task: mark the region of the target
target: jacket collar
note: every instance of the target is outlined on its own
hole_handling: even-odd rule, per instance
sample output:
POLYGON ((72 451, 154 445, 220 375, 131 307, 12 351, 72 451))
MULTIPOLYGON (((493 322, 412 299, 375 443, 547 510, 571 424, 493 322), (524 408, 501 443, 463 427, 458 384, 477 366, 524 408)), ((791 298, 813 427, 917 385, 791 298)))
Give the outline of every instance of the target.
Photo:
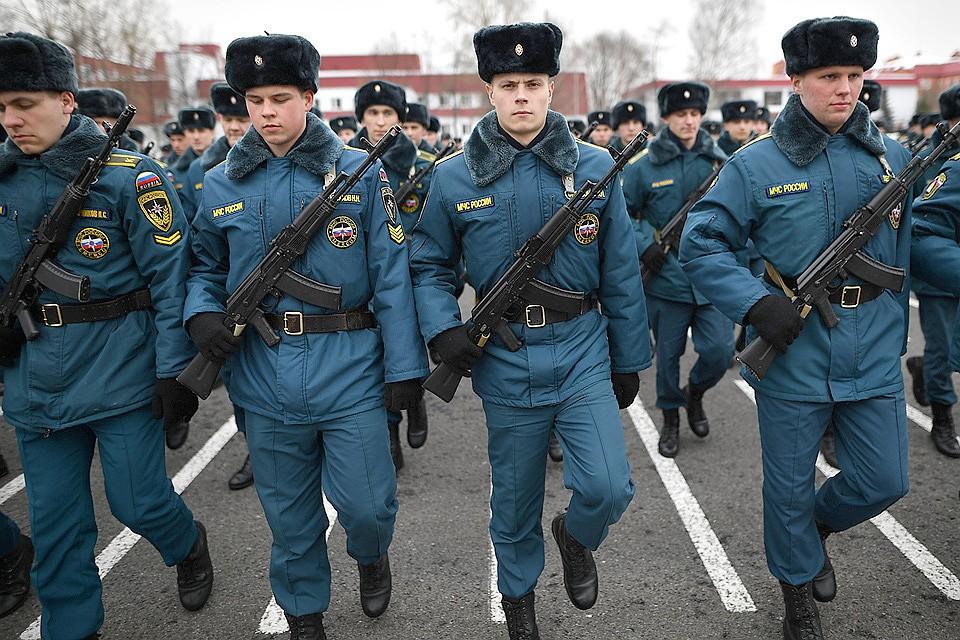
POLYGON ((227 138, 225 135, 217 139, 209 148, 205 150, 201 157, 200 161, 201 169, 205 172, 224 161, 230 149, 227 138))
MULTIPOLYGON (((772 137, 779 148, 790 161, 801 167, 810 164, 826 147, 831 136, 803 107, 797 94, 792 94, 771 128, 772 137)), ((875 156, 883 155, 886 151, 882 135, 874 123, 870 120, 869 109, 858 100, 853 112, 838 135, 846 135, 875 156)))
POLYGON ((194 160, 198 157, 192 147, 188 146, 182 155, 178 157, 176 161, 170 166, 170 170, 176 173, 185 173, 194 160))
MULTIPOLYGON (((682 155, 685 151, 667 128, 655 137, 649 145, 649 151, 648 155, 652 164, 657 165, 663 165, 682 155)), ((726 160, 726 156, 706 131, 700 128, 697 134, 697 139, 690 151, 703 156, 712 161, 722 162, 726 160)))
MULTIPOLYGON (((318 176, 324 176, 332 169, 343 152, 344 146, 341 140, 318 117, 311 113, 306 113, 306 129, 292 149, 285 156, 297 165, 318 176)), ((232 180, 237 180, 245 177, 274 156, 266 143, 252 125, 240 140, 228 152, 226 158, 225 175, 232 180)))
MULTIPOLYGON (((59 177, 68 181, 77 176, 84 159, 98 155, 106 140, 106 136, 97 124, 91 119, 73 114, 71 118, 76 125, 48 150, 37 156, 42 165, 59 177)), ((0 148, 0 174, 10 172, 18 160, 28 157, 8 138, 0 148)))
MULTIPOLYGON (((489 185, 508 171, 519 151, 510 144, 499 131, 496 111, 491 111, 482 118, 474 129, 464 146, 464 158, 472 180, 478 187, 489 185)), ((553 169, 559 175, 573 174, 579 160, 579 149, 566 123, 564 116, 556 112, 548 111, 545 125, 547 132, 544 137, 530 148, 531 152, 553 169)))

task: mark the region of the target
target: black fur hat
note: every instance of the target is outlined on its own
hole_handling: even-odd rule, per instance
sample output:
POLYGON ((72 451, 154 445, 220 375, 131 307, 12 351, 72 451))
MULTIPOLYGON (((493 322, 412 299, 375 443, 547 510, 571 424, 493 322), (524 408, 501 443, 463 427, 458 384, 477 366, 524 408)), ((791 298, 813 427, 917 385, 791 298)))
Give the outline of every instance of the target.
POLYGON ((76 95, 79 91, 73 55, 60 43, 33 34, 17 32, 0 36, 0 91, 68 91, 76 95))
POLYGON ((755 119, 765 122, 769 125, 771 124, 771 117, 770 110, 764 106, 759 106, 755 114, 755 119))
POLYGON ((870 112, 874 112, 879 110, 881 105, 882 87, 878 82, 870 80, 864 80, 861 92, 858 99, 865 104, 870 112))
POLYGON ((210 89, 210 98, 216 113, 227 116, 232 116, 249 117, 248 111, 244 97, 235 91, 225 82, 217 82, 212 85, 210 89))
POLYGON ((184 135, 184 131, 178 120, 167 122, 163 127, 163 132, 168 138, 174 135, 184 135))
POLYGON ((405 90, 398 85, 382 80, 375 80, 365 84, 358 89, 355 95, 355 114, 358 121, 362 121, 365 110, 374 105, 383 105, 393 108, 397 113, 401 122, 406 120, 408 107, 405 90))
POLYGON ((872 68, 876 62, 878 42, 878 28, 872 21, 842 16, 837 17, 809 19, 799 23, 786 32, 781 43, 785 61, 785 68, 787 75, 799 74, 811 69, 837 65, 850 66, 859 66, 866 70, 872 68))
POLYGON ((756 115, 757 105, 755 101, 749 100, 741 100, 739 101, 728 101, 721 106, 722 121, 727 122, 735 120, 754 120, 756 115))
POLYGON ((305 38, 295 35, 272 34, 270 35, 246 37, 236 39, 227 47, 225 71, 226 80, 235 91, 243 95, 250 88, 268 85, 292 85, 302 89, 317 90, 320 56, 314 46, 305 38))
POLYGON ((138 143, 142 145, 145 141, 145 133, 141 129, 135 128, 128 128, 125 133, 133 140, 138 143))
POLYGON ((184 130, 192 128, 197 129, 214 129, 216 124, 216 118, 213 110, 203 105, 202 107, 181 109, 178 115, 178 120, 180 125, 184 130))
POLYGON ((657 97, 660 116, 664 117, 676 111, 691 108, 698 109, 702 115, 706 112, 710 93, 710 88, 701 83, 691 82, 681 82, 664 85, 659 91, 657 97))
POLYGON ((935 125, 941 121, 941 114, 938 112, 928 112, 920 115, 919 122, 920 126, 924 128, 935 125))
POLYGON ((946 120, 960 118, 960 83, 941 93, 939 97, 940 113, 941 117, 946 120))
POLYGON ((404 120, 407 122, 414 122, 422 124, 425 128, 429 127, 430 121, 430 116, 429 111, 425 105, 418 103, 408 103, 408 108, 406 117, 404 120))
POLYGON ((596 121, 599 125, 612 126, 612 114, 608 111, 596 111, 588 113, 587 120, 590 124, 596 121))
POLYGON ((111 88, 89 88, 80 90, 76 95, 77 109, 80 114, 93 118, 99 117, 118 118, 127 104, 127 98, 122 92, 111 88))
POLYGON ((701 124, 701 128, 711 135, 721 135, 722 131, 722 124, 718 122, 710 120, 702 120, 701 124))
POLYGON ((572 133, 581 135, 585 132, 587 128, 587 124, 583 120, 577 119, 569 119, 567 121, 568 127, 572 133))
POLYGON ((645 107, 641 103, 631 100, 617 102, 612 108, 609 123, 614 130, 621 124, 629 120, 639 120, 645 124, 647 120, 645 107))
POLYGON ((344 116, 330 120, 330 128, 334 133, 338 133, 343 129, 351 130, 355 132, 359 131, 359 126, 355 117, 351 116, 344 116))
POLYGON ((913 126, 918 125, 920 124, 920 120, 923 114, 921 113, 916 113, 910 118, 908 126, 913 126))
POLYGON ((544 73, 552 77, 557 75, 560 69, 559 60, 563 37, 560 28, 550 23, 520 23, 509 25, 496 25, 484 27, 474 34, 473 41, 478 63, 478 73, 482 80, 489 83, 495 75, 514 72, 544 73))
POLYGON ((427 128, 429 132, 438 133, 441 131, 441 124, 439 120, 436 116, 431 115, 429 124, 427 128))

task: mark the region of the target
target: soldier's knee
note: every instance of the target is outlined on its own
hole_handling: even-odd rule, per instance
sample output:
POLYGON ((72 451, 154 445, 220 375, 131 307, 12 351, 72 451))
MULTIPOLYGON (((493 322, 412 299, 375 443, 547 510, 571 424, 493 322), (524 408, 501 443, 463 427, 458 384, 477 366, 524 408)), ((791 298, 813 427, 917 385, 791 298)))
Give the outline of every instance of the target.
POLYGON ((608 472, 608 474, 601 474, 595 475, 580 485, 579 490, 583 504, 591 511, 611 522, 617 521, 626 509, 633 497, 634 493, 633 485, 629 477, 625 479, 608 472))
POLYGON ((872 478, 865 496, 867 502, 885 509, 907 495, 909 488, 909 481, 905 474, 895 471, 884 473, 879 473, 872 478))

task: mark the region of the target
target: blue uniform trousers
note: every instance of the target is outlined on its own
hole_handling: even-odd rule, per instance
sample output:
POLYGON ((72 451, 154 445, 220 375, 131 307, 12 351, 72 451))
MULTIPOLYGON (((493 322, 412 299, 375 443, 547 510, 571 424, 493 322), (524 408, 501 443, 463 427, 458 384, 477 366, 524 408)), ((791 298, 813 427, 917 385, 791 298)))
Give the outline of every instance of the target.
POLYGON ((0 556, 5 556, 12 552, 16 547, 19 540, 20 530, 17 524, 8 516, 0 512, 0 556))
POLYGON ((699 357, 690 372, 689 379, 691 385, 703 389, 711 388, 722 379, 734 354, 733 323, 722 314, 712 305, 698 305, 668 300, 657 296, 647 295, 646 302, 649 321, 654 334, 656 345, 656 364, 657 408, 668 409, 686 406, 686 399, 680 386, 680 359, 686 348, 688 327, 691 331, 694 348, 699 357))
POLYGON ((339 520, 347 534, 347 553, 361 564, 372 564, 387 550, 392 539, 397 508, 395 470, 390 456, 385 411, 380 407, 314 424, 287 424, 251 411, 245 411, 246 432, 257 491, 273 536, 270 572, 271 587, 279 605, 289 615, 304 615, 326 611, 329 605, 331 576, 325 533, 329 525, 323 504, 323 491, 337 511, 339 520))
POLYGON ((764 537, 768 568, 775 577, 786 583, 798 585, 809 582, 822 567, 823 555, 816 524, 817 520, 836 532, 846 530, 880 513, 908 492, 906 412, 903 390, 895 394, 857 401, 830 403, 793 401, 774 398, 760 391, 756 392, 762 450, 764 537), (831 419, 835 430, 837 455, 842 471, 824 482, 818 490, 815 486, 815 466, 821 438, 827 424, 831 419))
POLYGON ((960 304, 959 298, 919 295, 919 314, 924 341, 923 364, 924 381, 928 397, 931 403, 953 405, 958 401, 953 385, 951 368, 949 364, 951 343, 960 304))
POLYGON ((498 589, 506 597, 519 598, 533 590, 544 567, 544 544, 542 519, 548 434, 554 428, 564 453, 564 486, 573 492, 567 511, 566 526, 569 533, 584 546, 596 550, 607 535, 609 526, 619 520, 634 495, 618 408, 609 379, 591 385, 562 404, 529 408, 511 407, 483 402, 488 431, 488 450, 493 482, 490 531, 498 563, 498 589))
POLYGON ((164 432, 161 422, 153 418, 149 406, 73 428, 42 432, 15 430, 25 477, 35 557, 32 578, 42 608, 41 635, 45 640, 74 639, 96 633, 103 622, 102 587, 94 557, 97 530, 90 485, 90 468, 95 446, 99 445, 106 495, 112 513, 120 522, 145 538, 159 551, 165 564, 171 566, 185 559, 196 539, 197 531, 191 511, 176 492, 166 474, 164 432))

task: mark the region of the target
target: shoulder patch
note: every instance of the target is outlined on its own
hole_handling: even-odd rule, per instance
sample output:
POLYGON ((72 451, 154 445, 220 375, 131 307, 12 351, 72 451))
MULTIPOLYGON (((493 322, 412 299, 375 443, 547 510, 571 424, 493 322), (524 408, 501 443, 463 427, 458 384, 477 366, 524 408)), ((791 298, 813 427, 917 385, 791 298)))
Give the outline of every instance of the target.
POLYGON ((429 162, 434 161, 436 157, 435 155, 425 151, 421 149, 418 149, 418 157, 429 162))
POLYGON ((122 153, 115 152, 110 155, 108 161, 104 164, 107 166, 118 166, 132 168, 136 167, 143 158, 139 156, 130 155, 122 153))
POLYGON ((172 234, 166 236, 154 234, 153 237, 155 243, 161 246, 172 246, 176 244, 181 240, 182 236, 181 231, 176 231, 172 234))
POLYGON ((148 221, 155 227, 162 232, 168 232, 172 226, 173 218, 173 212, 166 192, 161 189, 156 189, 139 195, 137 200, 140 210, 148 221))
POLYGON ((957 153, 949 158, 949 160, 957 161, 960 160, 960 153, 957 153))
POLYGON ((364 153, 364 154, 368 154, 366 153, 368 152, 363 149, 355 147, 348 145, 344 145, 344 149, 347 150, 364 153))
POLYGON ((758 142, 772 137, 772 133, 768 132, 747 142, 734 152, 734 154, 740 153, 745 149, 754 144, 758 142))
POLYGON ((448 155, 438 161, 437 166, 453 158, 460 156, 464 151, 461 149, 448 155))
POLYGON ((405 241, 405 237, 402 225, 400 224, 393 225, 388 223, 387 225, 390 238, 393 242, 399 245, 403 244, 405 241))
POLYGON ((606 148, 596 145, 585 140, 579 139, 574 140, 579 144, 599 150, 604 152, 609 153, 606 148))
POLYGON ((937 176, 930 181, 922 192, 921 199, 925 201, 931 198, 947 180, 947 176, 945 172, 941 171, 937 176))
POLYGON ((647 155, 649 151, 649 148, 645 148, 639 152, 632 157, 628 160, 627 164, 633 164, 635 163, 647 155))
POLYGON ((139 193, 151 189, 159 187, 162 185, 162 180, 157 174, 151 171, 146 171, 139 173, 136 177, 136 191, 139 193))

